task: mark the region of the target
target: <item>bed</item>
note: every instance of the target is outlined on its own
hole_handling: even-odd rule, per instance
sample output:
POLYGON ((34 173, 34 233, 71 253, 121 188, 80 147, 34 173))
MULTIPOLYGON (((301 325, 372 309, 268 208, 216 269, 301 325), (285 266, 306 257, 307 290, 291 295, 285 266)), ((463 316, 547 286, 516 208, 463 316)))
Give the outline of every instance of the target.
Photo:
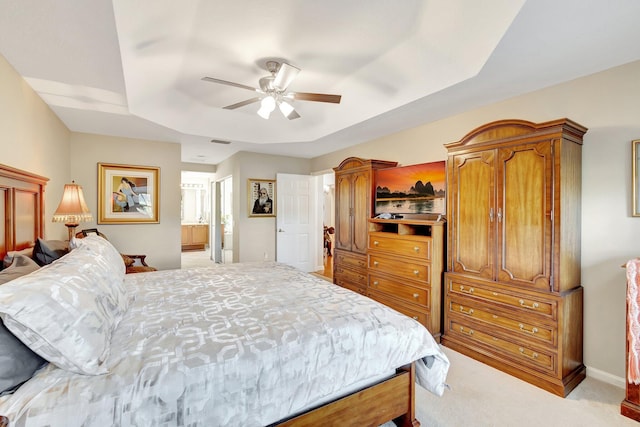
POLYGON ((0 414, 5 415, 10 426, 150 426, 379 425, 394 419, 397 425, 416 426, 413 391, 415 381, 437 395, 443 394, 449 362, 429 332, 417 322, 372 300, 285 265, 271 262, 243 263, 204 268, 151 272, 125 276, 122 258, 109 242, 96 235, 74 242, 77 247, 53 263, 0 286, 0 315, 7 329, 45 361, 25 383, 0 398, 0 414))

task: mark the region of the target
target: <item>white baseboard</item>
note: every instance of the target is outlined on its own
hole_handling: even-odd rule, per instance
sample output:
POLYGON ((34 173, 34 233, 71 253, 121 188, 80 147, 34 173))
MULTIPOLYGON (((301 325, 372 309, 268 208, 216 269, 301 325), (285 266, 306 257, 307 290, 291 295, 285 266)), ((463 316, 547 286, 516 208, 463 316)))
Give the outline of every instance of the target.
POLYGON ((621 388, 626 388, 626 380, 622 377, 616 376, 604 371, 595 368, 591 368, 587 366, 587 370, 586 372, 587 376, 607 383, 621 388))

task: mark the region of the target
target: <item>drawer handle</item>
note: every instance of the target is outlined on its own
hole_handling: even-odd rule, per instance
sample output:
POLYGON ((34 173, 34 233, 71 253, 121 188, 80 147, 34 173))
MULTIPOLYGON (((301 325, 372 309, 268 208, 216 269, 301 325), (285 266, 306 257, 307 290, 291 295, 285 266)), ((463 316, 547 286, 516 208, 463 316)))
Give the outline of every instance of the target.
POLYGON ((466 293, 469 294, 473 294, 474 290, 474 288, 472 287, 468 289, 464 288, 466 287, 462 285, 460 285, 460 292, 466 293))
POLYGON ((377 287, 379 284, 380 283, 376 280, 377 281, 373 281, 373 286, 377 287))
POLYGON ((378 261, 374 261, 373 264, 376 268, 379 264, 379 262, 378 261))
POLYGON ((526 305, 524 301, 521 298, 519 301, 520 306, 524 307, 525 308, 533 309, 537 309, 539 308, 539 304, 535 302, 534 303, 530 305, 526 305))
POLYGON ((413 316, 412 318, 417 321, 418 320, 419 320, 418 316, 413 316))
POLYGON ((534 360, 538 358, 538 354, 535 352, 530 353, 532 354, 527 354, 523 348, 519 348, 520 353, 524 356, 534 360))
POLYGON ((470 329, 466 330, 465 329, 465 328, 461 326, 460 328, 460 332, 468 335, 471 336, 474 334, 474 331, 470 329))
POLYGON ((474 311, 473 309, 469 309, 465 311, 465 308, 462 306, 460 306, 460 312, 464 314, 471 315, 473 315, 474 311))
POLYGON ((420 248, 416 246, 416 247, 413 248, 416 253, 419 253, 420 252, 420 248))
POLYGON ((379 242, 378 241, 374 241, 373 244, 374 246, 378 246, 379 244, 379 242))
POLYGON ((538 328, 534 327, 531 329, 530 330, 525 328, 523 324, 519 324, 519 327, 522 332, 528 333, 533 335, 534 334, 538 333, 538 328))
POLYGON ((415 276, 419 276, 420 271, 418 270, 414 270, 413 272, 415 276))
POLYGON ((413 296, 413 298, 417 300, 419 299, 419 295, 418 293, 414 293, 413 296))

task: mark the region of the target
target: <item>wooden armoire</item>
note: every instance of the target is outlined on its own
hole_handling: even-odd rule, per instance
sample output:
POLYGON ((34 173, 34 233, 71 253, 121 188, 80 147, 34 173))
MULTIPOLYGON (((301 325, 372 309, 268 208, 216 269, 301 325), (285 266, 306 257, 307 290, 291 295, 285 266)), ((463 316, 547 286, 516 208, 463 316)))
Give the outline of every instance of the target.
POLYGON ((350 157, 341 162, 339 166, 334 168, 335 176, 335 193, 336 219, 334 239, 333 272, 333 283, 366 295, 367 289, 367 254, 369 219, 373 215, 374 192, 373 173, 374 169, 395 167, 398 162, 365 159, 350 157))
POLYGON ((586 376, 583 361, 583 289, 581 285, 580 245, 581 215, 581 147, 586 128, 567 118, 538 124, 520 120, 506 120, 493 122, 475 129, 458 142, 448 144, 447 181, 448 238, 447 270, 445 274, 444 331, 442 341, 444 345, 560 396, 565 396, 586 376))

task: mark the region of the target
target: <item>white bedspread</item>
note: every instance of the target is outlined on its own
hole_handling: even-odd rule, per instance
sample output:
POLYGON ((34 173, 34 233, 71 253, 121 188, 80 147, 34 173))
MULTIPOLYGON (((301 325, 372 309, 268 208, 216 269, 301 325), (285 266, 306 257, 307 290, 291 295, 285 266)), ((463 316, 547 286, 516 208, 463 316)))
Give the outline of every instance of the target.
POLYGON ((215 267, 126 275, 125 286, 132 299, 129 309, 112 337, 111 353, 107 362, 108 374, 96 376, 76 374, 48 365, 11 395, 0 398, 0 413, 10 418, 12 426, 263 426, 284 418, 343 390, 353 383, 374 378, 397 367, 427 356, 430 367, 421 366, 418 373, 420 384, 438 394, 442 393, 449 362, 426 329, 413 320, 367 298, 286 266, 267 262, 232 264, 215 267))

